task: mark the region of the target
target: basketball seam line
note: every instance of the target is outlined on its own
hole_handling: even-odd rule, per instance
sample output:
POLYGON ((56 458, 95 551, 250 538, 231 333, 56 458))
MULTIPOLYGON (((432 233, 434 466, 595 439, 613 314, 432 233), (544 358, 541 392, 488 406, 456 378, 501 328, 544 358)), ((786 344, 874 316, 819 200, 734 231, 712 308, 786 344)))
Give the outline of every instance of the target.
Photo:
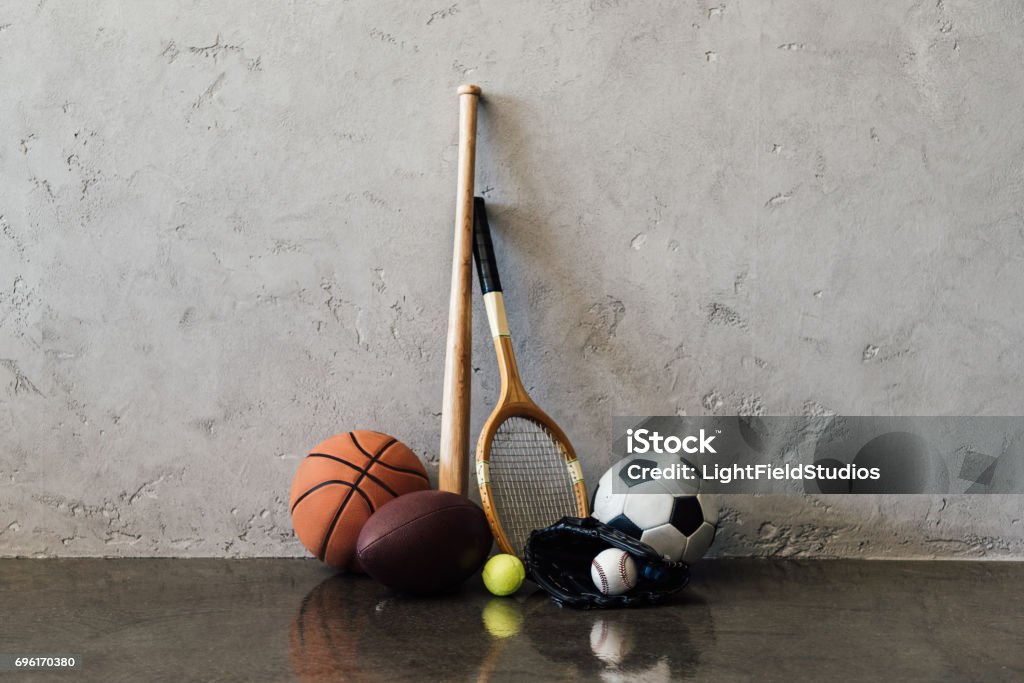
MULTIPOLYGON (((397 442, 397 439, 393 439, 385 444, 378 452, 376 455, 372 455, 362 447, 362 446, 355 437, 354 432, 349 432, 349 435, 357 449, 361 452, 368 458, 373 459, 380 456, 385 451, 392 445, 397 442)), ((369 465, 367 467, 368 470, 369 465)))
POLYGON ((606 575, 601 564, 597 561, 596 557, 592 562, 592 567, 594 567, 597 571, 602 584, 601 589, 603 594, 608 594, 609 587, 606 575))
MULTIPOLYGON (((363 468, 353 484, 349 492, 341 503, 331 522, 323 541, 318 557, 321 561, 325 561, 327 549, 337 523, 340 517, 352 496, 352 492, 358 490, 358 486, 376 460, 382 456, 390 446, 398 441, 393 439, 382 447, 376 454, 371 456, 361 445, 355 437, 354 431, 347 433, 354 444, 366 457, 370 458, 370 462, 363 468)), ((372 514, 375 509, 363 492, 359 493, 367 500, 372 514)))
POLYGON ((429 478, 425 473, 409 468, 405 468, 381 461, 375 463, 377 466, 399 472, 411 474, 423 479, 429 482, 429 478))
POLYGON ((312 591, 303 598, 296 622, 300 645, 305 646, 305 641, 304 624, 305 614, 308 608, 312 598, 312 591))
MULTIPOLYGON (((354 464, 337 457, 326 454, 316 453, 311 453, 306 457, 315 457, 333 460, 353 469, 359 472, 363 472, 363 469, 354 464)), ((366 472, 367 477, 384 489, 394 497, 397 497, 398 494, 385 483, 370 473, 366 472)))
MULTIPOLYGON (((308 496, 323 487, 334 484, 350 487, 354 486, 349 482, 341 480, 327 480, 312 487, 301 495, 295 502, 291 509, 291 513, 297 508, 298 504, 308 496)), ((371 508, 373 511, 373 505, 364 492, 359 491, 360 494, 371 508)))
MULTIPOLYGON (((424 473, 414 469, 401 467, 381 461, 374 463, 380 467, 399 472, 414 475, 424 480, 429 482, 429 477, 424 473)), ((322 453, 310 453, 305 457, 321 457, 334 459, 338 459, 337 457, 322 453)), ((344 461, 347 464, 352 465, 344 461)))

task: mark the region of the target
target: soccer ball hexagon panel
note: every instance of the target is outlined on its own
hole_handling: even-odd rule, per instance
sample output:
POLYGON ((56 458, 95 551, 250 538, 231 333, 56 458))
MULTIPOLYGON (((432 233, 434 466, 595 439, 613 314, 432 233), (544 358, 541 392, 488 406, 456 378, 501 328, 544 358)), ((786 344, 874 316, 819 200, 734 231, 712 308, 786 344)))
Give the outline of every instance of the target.
MULTIPOLYGON (((653 528, 667 522, 675 524, 676 510, 680 508, 681 500, 665 491, 640 494, 635 492, 624 495, 623 514, 627 517, 638 527, 644 530, 653 528)), ((686 533, 685 527, 677 525, 680 530, 686 533)), ((696 529, 702 519, 700 519, 691 531, 696 529)), ((692 497, 693 501, 696 505, 696 498, 692 497)), ((697 506, 699 515, 699 503, 697 506)))
POLYGON ((670 523, 667 523, 642 531, 640 535, 640 540, 649 545, 667 559, 671 561, 679 561, 684 553, 687 546, 687 537, 678 529, 670 523))
POLYGON ((692 563, 700 559, 714 540, 718 515, 717 501, 706 494, 671 493, 657 481, 644 482, 627 488, 623 483, 613 480, 622 470, 625 463, 617 463, 602 476, 594 493, 592 508, 594 517, 648 544, 668 560, 692 563))

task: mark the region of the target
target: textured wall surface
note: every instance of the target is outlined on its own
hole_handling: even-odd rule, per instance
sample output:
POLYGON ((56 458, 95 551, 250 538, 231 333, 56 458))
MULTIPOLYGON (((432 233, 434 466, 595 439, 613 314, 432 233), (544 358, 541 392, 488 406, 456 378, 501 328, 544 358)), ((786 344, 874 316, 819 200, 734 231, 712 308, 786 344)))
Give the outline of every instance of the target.
MULTIPOLYGON (((1023 414, 1024 361, 1024 6, 1013 0, 616 2, 265 2, 8 2, 0 12, 0 555, 301 555, 286 509, 291 474, 307 449, 335 431, 371 427, 399 436, 427 461, 435 477, 455 180, 457 84, 478 81, 488 97, 481 112, 478 187, 490 203, 512 325, 527 386, 573 436, 592 485, 609 461, 612 414, 1023 414)), ((721 555, 1024 558, 1020 497, 914 497, 899 498, 730 498, 715 551, 721 555)), ((479 301, 475 321, 474 435, 496 397, 496 369, 479 301)))

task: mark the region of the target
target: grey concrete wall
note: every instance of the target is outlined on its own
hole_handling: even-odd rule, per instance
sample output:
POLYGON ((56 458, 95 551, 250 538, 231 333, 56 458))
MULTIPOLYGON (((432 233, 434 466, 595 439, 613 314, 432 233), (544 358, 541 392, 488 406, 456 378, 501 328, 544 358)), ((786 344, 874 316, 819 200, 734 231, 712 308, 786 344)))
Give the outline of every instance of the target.
MULTIPOLYGON (((301 555, 286 509, 290 478, 304 452, 326 435, 354 428, 375 428, 405 439, 435 473, 455 179, 457 84, 478 81, 489 97, 481 114, 478 186, 490 202, 513 329, 528 387, 573 436, 592 485, 609 460, 611 415, 680 413, 1021 414, 1024 319, 1024 6, 1014 0, 709 2, 282 2, 10 2, 0 4, 0 446, 0 555, 301 555)), ((1020 497, 746 498, 729 500, 716 552, 723 555, 1024 558, 1020 497)), ((495 365, 480 306, 475 321, 474 434, 496 396, 495 365)))

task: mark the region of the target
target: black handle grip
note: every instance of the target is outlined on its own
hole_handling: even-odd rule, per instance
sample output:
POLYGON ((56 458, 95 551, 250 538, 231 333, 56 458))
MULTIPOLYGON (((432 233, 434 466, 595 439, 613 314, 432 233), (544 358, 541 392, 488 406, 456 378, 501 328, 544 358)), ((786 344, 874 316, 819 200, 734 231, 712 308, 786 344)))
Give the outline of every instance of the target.
POLYGON ((473 252, 482 293, 501 292, 502 288, 497 268, 484 199, 480 197, 474 197, 474 227, 473 252))

